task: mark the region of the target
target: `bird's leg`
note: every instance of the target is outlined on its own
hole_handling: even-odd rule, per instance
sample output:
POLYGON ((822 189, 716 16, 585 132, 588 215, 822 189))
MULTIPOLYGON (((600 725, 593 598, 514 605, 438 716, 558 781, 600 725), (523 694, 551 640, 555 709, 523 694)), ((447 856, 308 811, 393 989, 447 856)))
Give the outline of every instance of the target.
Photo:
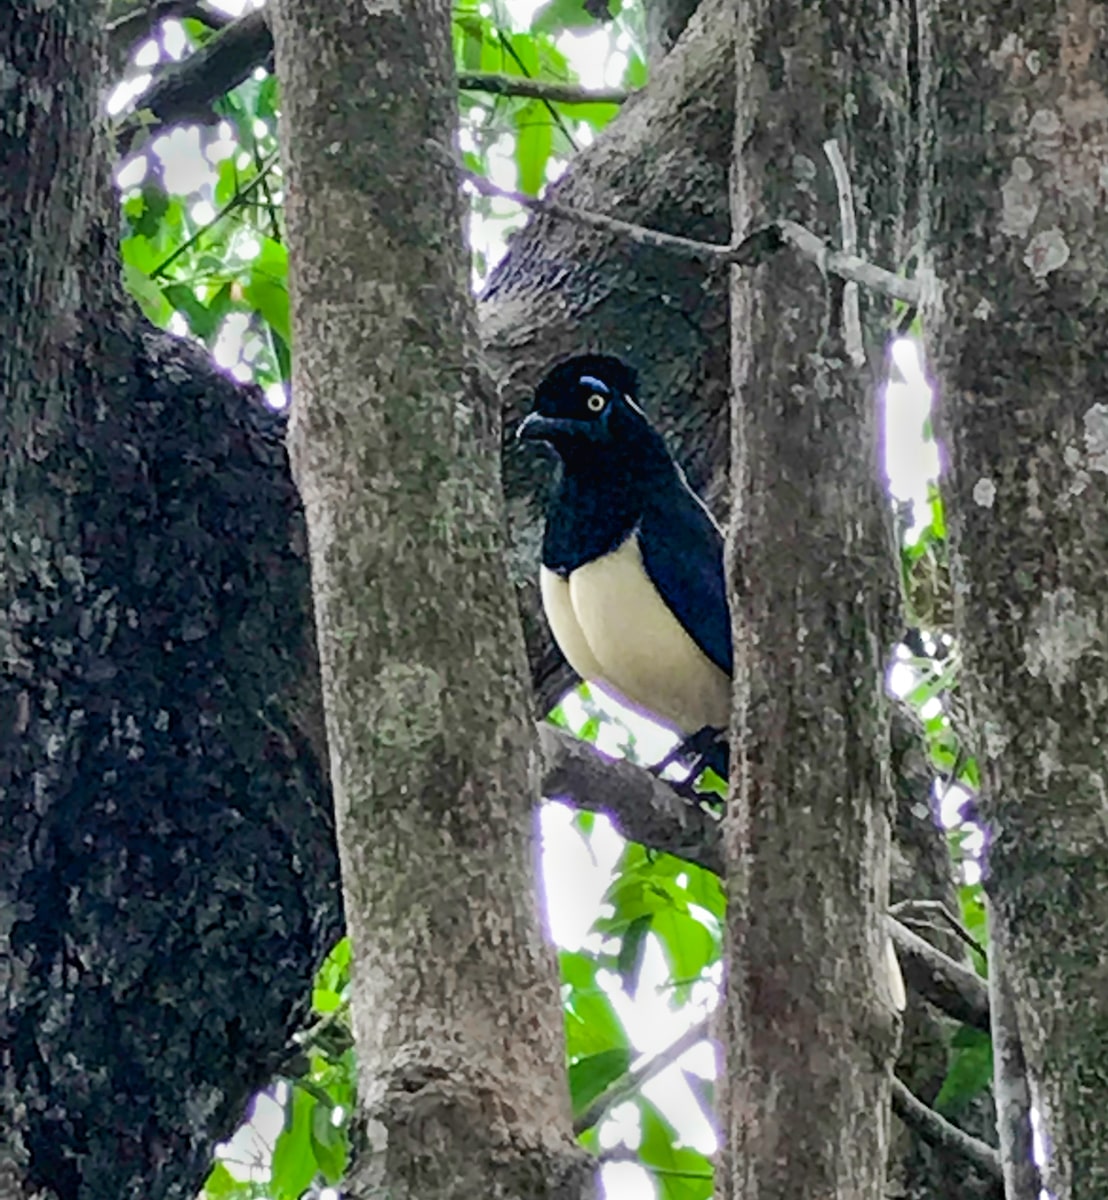
POLYGON ((674 790, 687 798, 694 798, 698 795, 694 783, 708 766, 726 779, 726 744, 721 744, 720 738, 727 731, 713 726, 705 726, 679 743, 661 760, 650 768, 651 772, 660 777, 669 766, 678 761, 690 764, 690 773, 685 780, 673 783, 674 790))

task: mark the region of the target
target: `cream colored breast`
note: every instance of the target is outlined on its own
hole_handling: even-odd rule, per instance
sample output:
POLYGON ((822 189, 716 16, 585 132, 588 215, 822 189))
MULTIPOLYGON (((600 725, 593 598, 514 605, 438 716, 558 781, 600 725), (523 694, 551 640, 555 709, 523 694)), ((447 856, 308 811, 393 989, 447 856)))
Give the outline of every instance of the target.
POLYGON ((542 599, 553 634, 571 666, 585 678, 606 685, 633 706, 688 734, 707 726, 726 727, 729 721, 730 679, 708 659, 664 604, 646 573, 636 537, 631 537, 612 553, 575 570, 566 581, 544 569, 542 573, 542 599))

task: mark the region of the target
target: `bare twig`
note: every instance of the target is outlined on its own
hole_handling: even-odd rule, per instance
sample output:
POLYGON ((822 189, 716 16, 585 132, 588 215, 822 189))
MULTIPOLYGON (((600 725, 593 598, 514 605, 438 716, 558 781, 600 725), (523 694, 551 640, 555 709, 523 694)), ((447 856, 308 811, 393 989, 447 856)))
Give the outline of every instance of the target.
POLYGON ((640 245, 673 253, 683 257, 718 265, 755 265, 781 246, 782 241, 772 225, 753 234, 737 247, 722 246, 659 231, 608 216, 500 187, 484 177, 470 172, 462 172, 466 182, 482 195, 510 200, 534 212, 594 228, 640 245))
MULTIPOLYGON (((831 166, 838 193, 840 217, 840 238, 842 252, 853 255, 857 253, 858 239, 852 184, 846 162, 835 139, 828 139, 822 146, 831 166)), ((862 339, 857 282, 849 281, 844 284, 843 301, 843 338, 847 354, 855 366, 863 366, 866 360, 862 339)))
POLYGON ((1002 1179, 999 1156, 995 1150, 986 1143, 961 1130, 917 1098, 903 1082, 894 1076, 892 1083, 892 1106, 895 1113, 927 1143, 956 1154, 991 1179, 998 1180, 1002 1179))
POLYGON ((499 73, 461 72, 458 76, 458 87, 464 91, 478 91, 492 94, 536 99, 551 103, 570 105, 584 105, 596 103, 623 104, 633 93, 623 89, 609 88, 595 89, 572 83, 549 81, 499 73))
POLYGON ((667 1047, 641 1065, 629 1071, 604 1091, 574 1123, 574 1133, 579 1134, 595 1126, 611 1108, 636 1094, 644 1084, 678 1060, 688 1051, 708 1037, 708 1021, 706 1019, 693 1026, 667 1047))
POLYGON ((793 221, 784 220, 759 228, 734 245, 721 245, 670 234, 597 213, 503 188, 476 174, 463 172, 464 179, 482 195, 508 199, 534 212, 591 227, 635 243, 713 265, 755 266, 765 261, 785 244, 827 273, 849 281, 854 281, 880 294, 910 303, 920 303, 922 290, 916 281, 897 276, 854 255, 832 249, 815 234, 793 221))
POLYGON ((1007 981, 1007 967, 1003 933, 990 911, 990 961, 989 992, 994 1072, 993 1077, 1001 1167, 1004 1180, 1006 1200, 1038 1200, 1042 1187, 1040 1173, 1033 1156, 1033 1136, 1031 1122, 1031 1097, 1027 1070, 1013 997, 1007 981))
POLYGON ((987 985, 974 971, 955 961, 891 916, 889 928, 905 980, 911 989, 950 1016, 985 1032, 989 1031, 989 998, 987 985))
POLYGON ((985 949, 969 932, 957 917, 940 901, 924 899, 910 899, 899 902, 890 909, 892 914, 908 924, 920 924, 916 914, 929 918, 937 917, 961 940, 968 946, 976 951, 987 961, 988 956, 985 949))

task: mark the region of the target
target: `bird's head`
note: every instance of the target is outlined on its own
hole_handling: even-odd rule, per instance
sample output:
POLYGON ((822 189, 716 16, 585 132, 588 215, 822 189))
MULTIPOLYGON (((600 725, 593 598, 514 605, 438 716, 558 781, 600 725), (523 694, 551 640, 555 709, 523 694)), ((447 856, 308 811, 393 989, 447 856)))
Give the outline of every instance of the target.
POLYGON ((637 382, 635 370, 619 359, 608 355, 586 354, 567 359, 552 368, 536 388, 534 408, 516 430, 520 439, 547 441, 568 467, 603 460, 652 461, 660 453, 666 455, 663 443, 636 402, 637 382))

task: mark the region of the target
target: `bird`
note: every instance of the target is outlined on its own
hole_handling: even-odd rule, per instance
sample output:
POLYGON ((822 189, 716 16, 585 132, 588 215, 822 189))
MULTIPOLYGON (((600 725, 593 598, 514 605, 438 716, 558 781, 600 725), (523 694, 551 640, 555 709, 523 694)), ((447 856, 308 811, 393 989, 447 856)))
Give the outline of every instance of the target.
MULTIPOLYGON (((585 680, 599 684, 632 707, 677 732, 700 766, 710 766, 726 780, 728 769, 727 743, 717 737, 729 727, 733 649, 720 529, 638 403, 637 372, 617 356, 583 353, 554 365, 535 389, 533 409, 516 428, 519 440, 547 442, 561 459, 562 472, 546 514, 541 556, 540 589, 544 611, 557 644, 572 668, 585 680)), ((906 1007, 906 993, 893 942, 886 938, 888 996, 898 1013, 906 1007)))
POLYGON ((558 647, 577 674, 680 735, 684 747, 726 779, 727 747, 718 737, 729 726, 733 648, 725 580, 722 532, 639 405, 637 371, 616 356, 580 353, 555 365, 535 388, 533 408, 516 429, 519 440, 546 442, 561 460, 561 474, 547 512, 542 544, 540 587, 543 609, 558 647))

